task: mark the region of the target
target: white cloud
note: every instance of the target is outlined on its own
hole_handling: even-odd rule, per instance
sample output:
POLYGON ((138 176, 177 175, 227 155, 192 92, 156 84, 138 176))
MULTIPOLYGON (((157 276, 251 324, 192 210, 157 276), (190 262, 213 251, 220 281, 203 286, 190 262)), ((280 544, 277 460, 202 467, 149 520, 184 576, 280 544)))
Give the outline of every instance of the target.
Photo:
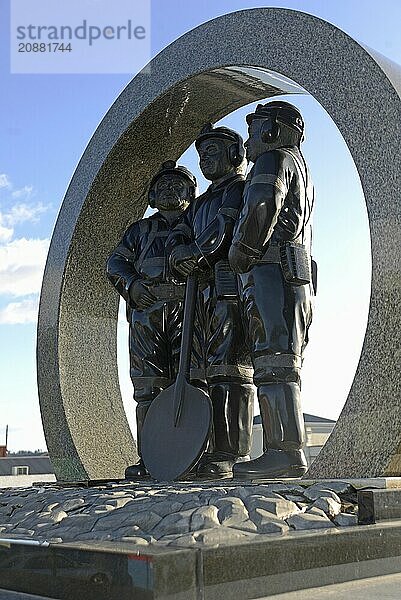
POLYGON ((32 195, 33 191, 33 186, 27 186, 27 185, 23 187, 23 188, 15 190, 11 194, 13 198, 19 198, 24 197, 28 198, 32 195))
POLYGON ((34 297, 36 298, 27 299, 20 302, 14 302, 10 303, 4 308, 0 310, 0 324, 19 324, 36 323, 37 319, 38 311, 39 296, 34 297))
POLYGON ((14 228, 22 223, 38 221, 41 214, 47 211, 49 207, 40 202, 32 203, 27 201, 34 192, 33 186, 25 186, 16 190, 7 175, 3 173, 0 177, 0 188, 8 191, 8 209, 0 213, 0 295, 6 295, 21 298, 18 302, 10 302, 0 310, 0 324, 18 324, 33 323, 37 321, 38 306, 39 298, 38 294, 40 290, 49 243, 49 239, 32 239, 20 238, 14 239, 14 228), (11 198, 14 204, 10 206, 11 198))
POLYGON ((0 222, 10 227, 26 222, 36 222, 40 219, 37 216, 47 211, 49 207, 40 202, 34 205, 30 205, 25 203, 18 203, 11 207, 8 213, 0 213, 0 222))
MULTIPOLYGON (((0 212, 0 226, 11 228, 16 225, 26 222, 37 222, 39 215, 47 211, 51 207, 40 202, 33 204, 28 204, 27 202, 35 192, 33 185, 26 185, 18 189, 14 189, 14 186, 7 174, 3 173, 0 176, 0 189, 5 189, 9 190, 8 203, 10 199, 17 200, 21 200, 5 212, 0 212)), ((9 235, 1 235, 0 240, 9 239, 9 235)))
POLYGON ((11 241, 0 247, 0 294, 9 294, 15 296, 24 296, 39 292, 40 290, 44 267, 49 245, 49 239, 28 239, 22 238, 11 241))
POLYGON ((0 174, 0 189, 3 188, 11 189, 12 188, 12 184, 7 175, 3 173, 4 174, 0 174))
MULTIPOLYGON (((30 204, 26 202, 18 201, 6 211, 0 211, 0 244, 4 244, 10 242, 14 235, 14 227, 22 223, 31 222, 35 223, 39 221, 39 215, 47 211, 51 207, 40 202, 34 204, 30 204)), ((26 185, 22 188, 12 191, 10 198, 16 199, 19 198, 27 200, 34 192, 33 186, 26 185)), ((13 189, 13 185, 8 176, 4 173, 0 175, 0 189, 6 189, 11 191, 13 189)), ((1 252, 5 250, 0 247, 1 252)))
POLYGON ((0 215, 0 243, 4 243, 10 241, 12 237, 14 232, 13 228, 8 228, 1 225, 1 213, 0 215))

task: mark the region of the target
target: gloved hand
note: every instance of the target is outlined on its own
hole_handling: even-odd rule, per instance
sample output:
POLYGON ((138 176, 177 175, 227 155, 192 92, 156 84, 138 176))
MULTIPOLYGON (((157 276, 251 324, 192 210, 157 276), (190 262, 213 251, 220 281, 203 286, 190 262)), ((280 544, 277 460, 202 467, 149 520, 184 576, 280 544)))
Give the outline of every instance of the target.
POLYGON ((172 250, 169 258, 171 269, 186 277, 190 275, 197 267, 199 252, 197 246, 193 243, 190 244, 178 246, 172 250))
POLYGON ((147 283, 143 280, 140 279, 133 282, 129 288, 129 296, 134 307, 142 310, 148 308, 154 304, 157 300, 155 296, 151 292, 149 288, 150 284, 147 283))
POLYGON ((255 262, 255 258, 246 254, 236 245, 232 245, 229 251, 228 257, 230 266, 233 271, 237 273, 245 273, 249 271, 255 262))

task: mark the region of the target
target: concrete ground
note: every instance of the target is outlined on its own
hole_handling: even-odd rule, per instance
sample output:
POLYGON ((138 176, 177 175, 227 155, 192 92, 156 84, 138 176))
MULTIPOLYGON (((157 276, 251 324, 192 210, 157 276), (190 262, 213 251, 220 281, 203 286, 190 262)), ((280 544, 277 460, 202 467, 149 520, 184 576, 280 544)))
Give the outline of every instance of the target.
POLYGON ((297 591, 261 598, 258 600, 332 600, 368 600, 401 600, 401 573, 382 576, 375 577, 315 588, 297 591))

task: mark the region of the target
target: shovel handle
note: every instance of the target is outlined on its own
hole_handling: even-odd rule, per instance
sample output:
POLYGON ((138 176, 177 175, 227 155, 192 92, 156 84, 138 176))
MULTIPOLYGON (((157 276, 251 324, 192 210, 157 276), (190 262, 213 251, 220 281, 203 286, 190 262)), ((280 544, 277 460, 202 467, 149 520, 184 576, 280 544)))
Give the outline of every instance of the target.
POLYGON ((178 379, 183 376, 187 382, 189 379, 193 334, 195 313, 197 294, 197 275, 192 274, 187 278, 185 298, 182 333, 179 366, 177 378, 178 379))
POLYGON ((181 345, 179 365, 175 389, 174 426, 177 426, 184 398, 184 394, 185 382, 189 381, 192 345, 197 295, 197 277, 194 273, 188 276, 186 285, 184 309, 181 345))
POLYGON ((174 389, 174 427, 177 427, 179 422, 185 397, 185 385, 186 381, 184 377, 179 377, 176 381, 174 389))

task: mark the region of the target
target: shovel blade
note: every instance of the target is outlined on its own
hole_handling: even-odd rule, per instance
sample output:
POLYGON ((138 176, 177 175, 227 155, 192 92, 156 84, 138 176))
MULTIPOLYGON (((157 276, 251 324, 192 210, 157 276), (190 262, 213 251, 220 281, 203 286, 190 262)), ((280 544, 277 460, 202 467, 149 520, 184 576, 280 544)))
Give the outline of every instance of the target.
POLYGON ((183 399, 179 418, 175 425, 176 409, 175 384, 162 391, 153 401, 148 410, 143 426, 141 436, 141 452, 144 463, 151 476, 158 481, 171 481, 184 477, 197 463, 205 450, 210 434, 212 418, 212 408, 210 398, 206 393, 184 381, 183 399))

